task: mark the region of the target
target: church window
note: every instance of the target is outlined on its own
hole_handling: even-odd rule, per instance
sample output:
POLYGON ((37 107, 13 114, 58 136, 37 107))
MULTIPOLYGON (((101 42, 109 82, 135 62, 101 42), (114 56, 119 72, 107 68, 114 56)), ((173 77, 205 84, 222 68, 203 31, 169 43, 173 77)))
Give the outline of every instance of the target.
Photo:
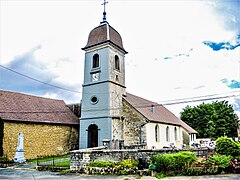
POLYGON ((155 138, 156 142, 159 142, 159 126, 157 124, 155 127, 155 138))
POLYGON ((116 81, 119 81, 119 77, 120 76, 116 75, 116 81))
POLYGON ((98 68, 99 66, 99 55, 97 54, 96 53, 93 57, 92 68, 98 68))
POLYGON ((170 137, 169 139, 169 127, 167 125, 166 132, 166 141, 169 141, 170 137))
POLYGON ((119 58, 116 54, 115 57, 115 68, 116 70, 120 70, 120 65, 119 58))
POLYGON ((177 135, 177 128, 175 126, 174 130, 175 140, 178 140, 177 135))

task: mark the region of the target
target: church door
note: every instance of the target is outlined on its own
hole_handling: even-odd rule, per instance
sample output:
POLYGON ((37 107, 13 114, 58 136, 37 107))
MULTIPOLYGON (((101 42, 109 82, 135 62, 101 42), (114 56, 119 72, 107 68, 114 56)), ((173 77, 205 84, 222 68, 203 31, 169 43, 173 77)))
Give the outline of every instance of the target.
POLYGON ((91 124, 88 128, 88 148, 94 147, 98 147, 98 126, 95 124, 91 124))

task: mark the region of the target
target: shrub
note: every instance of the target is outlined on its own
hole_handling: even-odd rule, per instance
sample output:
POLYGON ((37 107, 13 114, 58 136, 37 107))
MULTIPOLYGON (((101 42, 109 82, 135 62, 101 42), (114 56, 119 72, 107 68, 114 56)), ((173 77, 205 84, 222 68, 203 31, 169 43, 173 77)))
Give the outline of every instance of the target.
POLYGON ((123 160, 120 164, 122 167, 127 168, 133 168, 138 166, 138 161, 130 160, 132 159, 126 159, 128 160, 123 160))
POLYGON ((182 157, 181 158, 180 160, 185 161, 183 162, 188 164, 187 165, 191 164, 192 162, 196 161, 196 154, 193 152, 185 151, 181 151, 183 152, 179 152, 179 153, 175 155, 182 157))
POLYGON ((7 157, 3 156, 1 157, 0 155, 0 163, 5 163, 10 162, 7 157))
POLYGON ((185 168, 181 173, 181 175, 192 176, 196 176, 203 175, 207 174, 207 170, 203 168, 189 167, 187 168, 185 168))
MULTIPOLYGON (((190 152, 178 152, 180 153, 172 154, 157 154, 152 156, 152 162, 156 167, 156 171, 159 172, 171 172, 169 171, 177 172, 181 171, 184 167, 185 166, 190 166, 195 160, 196 162, 196 156, 194 153, 190 152)), ((150 166, 151 168, 151 165, 150 166)))
POLYGON ((60 174, 63 175, 70 173, 76 173, 76 170, 73 170, 68 169, 60 171, 60 174))
POLYGON ((159 172, 166 172, 169 168, 170 163, 171 165, 171 159, 169 158, 169 154, 155 154, 157 155, 153 155, 151 161, 152 159, 152 163, 156 166, 156 171, 159 172))
POLYGON ((235 156, 234 159, 237 159, 240 163, 240 154, 239 156, 235 156))
POLYGON ((209 161, 213 164, 214 164, 220 168, 225 169, 230 166, 231 161, 232 157, 233 156, 221 155, 216 154, 216 155, 209 156, 209 161))
POLYGON ((125 168, 134 168, 138 166, 138 161, 130 160, 132 159, 126 159, 128 160, 124 160, 119 163, 115 162, 105 161, 96 161, 88 163, 88 166, 93 167, 109 167, 122 168, 120 167, 125 168))
POLYGON ((96 161, 88 163, 88 166, 93 167, 113 167, 117 164, 115 162, 105 161, 97 161, 95 162, 96 161))
POLYGON ((163 178, 167 177, 168 176, 162 173, 158 173, 156 176, 156 178, 160 179, 163 178))
POLYGON ((235 156, 239 156, 240 154, 240 143, 238 143, 229 138, 225 137, 221 137, 216 140, 216 152, 220 154, 235 156))

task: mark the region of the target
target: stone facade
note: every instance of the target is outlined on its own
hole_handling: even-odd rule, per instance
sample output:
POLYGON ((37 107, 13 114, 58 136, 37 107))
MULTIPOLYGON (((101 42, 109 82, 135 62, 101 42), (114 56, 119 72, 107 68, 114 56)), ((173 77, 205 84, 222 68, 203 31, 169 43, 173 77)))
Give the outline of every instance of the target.
MULTIPOLYGON (((122 116, 118 118, 113 118, 112 121, 112 130, 113 140, 115 141, 124 140, 124 146, 129 146, 134 145, 141 144, 146 142, 146 128, 141 125, 145 124, 145 122, 144 118, 133 108, 128 104, 125 102, 123 102, 124 107, 123 108, 122 116)), ((113 149, 115 149, 114 146, 113 149)))
POLYGON ((76 127, 69 125, 46 124, 40 123, 34 123, 12 122, 4 121, 4 130, 3 149, 4 153, 9 159, 13 159, 17 147, 18 139, 18 135, 21 131, 24 135, 24 150, 25 158, 28 159, 36 158, 39 156, 49 156, 62 154, 67 153, 71 150, 78 148, 78 124, 76 127))
POLYGON ((140 114, 133 108, 128 104, 125 101, 124 103, 123 113, 124 119, 123 129, 124 135, 123 133, 124 141, 124 145, 138 144, 142 143, 146 142, 146 127, 141 125, 145 124, 145 122, 144 117, 140 114))

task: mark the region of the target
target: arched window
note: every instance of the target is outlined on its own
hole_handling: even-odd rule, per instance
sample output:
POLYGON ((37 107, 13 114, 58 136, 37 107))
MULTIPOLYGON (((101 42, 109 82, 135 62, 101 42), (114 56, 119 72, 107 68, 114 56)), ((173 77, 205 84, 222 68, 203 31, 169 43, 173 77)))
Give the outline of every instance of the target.
POLYGON ((92 68, 95 68, 99 67, 99 55, 97 54, 96 53, 93 57, 92 68))
POLYGON ((177 128, 175 126, 174 130, 175 140, 178 140, 177 133, 177 128))
POLYGON ((157 124, 155 127, 155 141, 158 142, 159 142, 159 126, 157 124))
POLYGON ((169 141, 170 137, 169 139, 169 127, 167 125, 166 130, 166 141, 169 141))
POLYGON ((116 54, 115 57, 115 68, 116 70, 120 70, 120 65, 119 58, 116 54))

